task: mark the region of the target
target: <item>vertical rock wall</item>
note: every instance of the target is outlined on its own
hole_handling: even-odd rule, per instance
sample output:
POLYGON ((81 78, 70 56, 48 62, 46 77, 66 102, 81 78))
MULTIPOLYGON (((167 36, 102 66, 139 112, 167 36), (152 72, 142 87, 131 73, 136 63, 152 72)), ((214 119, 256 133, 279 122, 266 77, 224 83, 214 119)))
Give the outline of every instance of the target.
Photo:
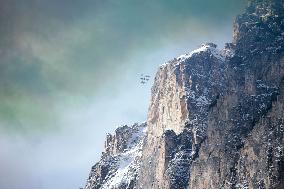
POLYGON ((233 44, 227 44, 224 50, 218 51, 213 44, 208 44, 193 52, 182 56, 162 66, 158 72, 152 92, 152 99, 149 111, 148 122, 149 132, 143 149, 142 166, 138 185, 147 188, 278 188, 284 188, 283 181, 283 89, 284 67, 283 62, 284 12, 282 0, 256 0, 251 1, 245 13, 237 17, 234 26, 233 44), (187 145, 182 145, 177 138, 182 137, 184 132, 189 139, 187 145), (187 178, 187 184, 177 184, 187 178), (180 168, 178 161, 185 162, 180 168), (183 173, 176 171, 184 169, 183 173))

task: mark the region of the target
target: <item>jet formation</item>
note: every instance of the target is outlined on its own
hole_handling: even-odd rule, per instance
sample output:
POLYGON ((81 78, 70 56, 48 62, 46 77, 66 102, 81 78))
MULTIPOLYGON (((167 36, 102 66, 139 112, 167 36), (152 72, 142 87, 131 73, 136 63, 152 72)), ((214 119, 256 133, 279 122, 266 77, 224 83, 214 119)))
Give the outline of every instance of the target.
POLYGON ((140 83, 143 85, 147 83, 149 81, 150 77, 151 76, 147 75, 141 74, 140 77, 140 83))

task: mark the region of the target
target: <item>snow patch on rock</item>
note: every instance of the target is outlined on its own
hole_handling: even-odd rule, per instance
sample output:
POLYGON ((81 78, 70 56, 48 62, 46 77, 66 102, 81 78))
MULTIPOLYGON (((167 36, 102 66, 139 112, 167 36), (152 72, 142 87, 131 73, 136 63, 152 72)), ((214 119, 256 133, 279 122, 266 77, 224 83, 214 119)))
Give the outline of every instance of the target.
POLYGON ((142 154, 142 148, 143 142, 145 138, 146 132, 146 123, 141 124, 135 124, 131 127, 127 126, 123 126, 116 129, 115 135, 107 134, 107 143, 105 151, 102 156, 101 160, 92 168, 89 178, 85 187, 85 189, 105 189, 128 188, 133 188, 133 184, 135 183, 138 178, 140 167, 140 161, 142 154))
POLYGON ((144 137, 145 137, 146 129, 145 127, 139 127, 137 131, 132 134, 132 136, 128 142, 128 146, 126 150, 122 153, 116 156, 117 161, 116 165, 118 169, 113 174, 109 175, 109 176, 106 183, 100 188, 104 189, 108 189, 117 188, 125 185, 128 186, 131 182, 131 181, 135 179, 138 174, 138 169, 139 171, 140 166, 137 161, 142 155, 142 148, 144 137))

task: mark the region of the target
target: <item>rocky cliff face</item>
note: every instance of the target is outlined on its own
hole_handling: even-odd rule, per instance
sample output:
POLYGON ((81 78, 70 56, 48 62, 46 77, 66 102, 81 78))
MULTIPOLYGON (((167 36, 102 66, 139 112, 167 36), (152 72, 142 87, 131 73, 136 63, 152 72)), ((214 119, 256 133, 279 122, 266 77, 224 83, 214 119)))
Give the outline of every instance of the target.
POLYGON ((200 48, 192 52, 181 56, 161 66, 155 78, 148 115, 147 126, 147 135, 140 131, 138 143, 131 148, 128 144, 132 130, 121 128, 119 134, 107 136, 107 145, 101 161, 93 167, 86 188, 118 188, 173 189, 194 188, 198 189, 235 188, 271 188, 280 189, 284 188, 284 34, 284 0, 251 0, 245 14, 238 16, 234 24, 233 42, 227 44, 223 50, 219 50, 215 44, 207 43, 200 48), (116 175, 121 172, 121 160, 128 157, 132 159, 123 178, 119 182, 116 175), (136 150, 140 151, 134 155, 128 155, 128 151, 136 150))

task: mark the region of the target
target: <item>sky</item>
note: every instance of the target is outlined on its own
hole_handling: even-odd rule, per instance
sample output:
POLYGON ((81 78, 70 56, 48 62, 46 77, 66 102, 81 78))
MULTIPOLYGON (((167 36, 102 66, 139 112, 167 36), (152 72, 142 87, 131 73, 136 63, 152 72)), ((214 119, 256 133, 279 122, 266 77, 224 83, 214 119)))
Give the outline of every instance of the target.
POLYGON ((76 189, 83 187, 87 178, 92 165, 98 160, 102 150, 106 133, 112 132, 120 125, 146 121, 153 80, 159 65, 173 58, 198 48, 203 42, 215 42, 221 49, 225 42, 230 42, 232 38, 232 27, 235 16, 243 11, 246 4, 245 0, 116 0, 0 0, 0 162, 0 189, 76 189), (141 74, 147 74, 152 77, 146 85, 141 85, 139 79, 141 74))

